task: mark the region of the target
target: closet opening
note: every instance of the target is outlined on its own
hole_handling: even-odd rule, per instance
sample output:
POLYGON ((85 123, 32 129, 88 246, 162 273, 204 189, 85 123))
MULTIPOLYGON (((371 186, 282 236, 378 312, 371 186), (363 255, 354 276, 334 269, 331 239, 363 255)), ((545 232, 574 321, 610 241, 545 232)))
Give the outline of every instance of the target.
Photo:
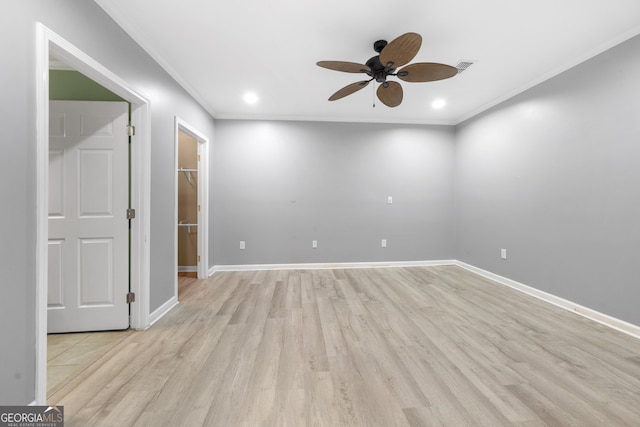
POLYGON ((198 199, 199 163, 198 143, 196 139, 179 129, 178 134, 178 217, 177 231, 178 239, 178 276, 197 277, 198 267, 200 260, 200 255, 198 251, 198 235, 200 204, 198 199))
POLYGON ((209 274, 208 237, 208 171, 209 159, 208 151, 209 138, 176 116, 175 121, 175 245, 174 253, 175 265, 175 297, 177 301, 179 294, 179 284, 188 281, 208 278, 209 274))

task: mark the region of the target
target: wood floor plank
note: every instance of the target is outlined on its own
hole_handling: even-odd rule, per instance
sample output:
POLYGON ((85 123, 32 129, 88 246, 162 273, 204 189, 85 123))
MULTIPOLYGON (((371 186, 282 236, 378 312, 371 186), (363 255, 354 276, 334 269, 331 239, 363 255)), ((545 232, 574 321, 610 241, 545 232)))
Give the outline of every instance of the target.
POLYGON ((49 403, 65 405, 66 426, 378 426, 382 427, 421 426, 640 426, 640 341, 454 266, 432 267, 320 270, 279 270, 218 273, 206 280, 180 277, 180 304, 147 331, 134 331, 118 342, 100 359, 49 398, 49 403))
POLYGON ((317 304, 312 304, 306 303, 302 305, 302 321, 303 355, 305 362, 306 368, 312 372, 324 371, 328 371, 328 359, 320 317, 317 304))
POLYGON ((303 319, 302 308, 289 310, 287 317, 284 320, 284 328, 282 340, 279 344, 281 345, 278 373, 276 387, 280 390, 300 390, 304 388, 304 382, 303 378, 306 371, 304 368, 303 343, 303 319))
POLYGON ((243 425, 261 425, 265 423, 269 410, 274 404, 275 399, 280 361, 284 335, 285 319, 279 318, 271 318, 266 321, 264 332, 257 350, 260 357, 256 357, 251 370, 246 389, 239 406, 240 410, 237 412, 239 420, 236 424, 243 425))

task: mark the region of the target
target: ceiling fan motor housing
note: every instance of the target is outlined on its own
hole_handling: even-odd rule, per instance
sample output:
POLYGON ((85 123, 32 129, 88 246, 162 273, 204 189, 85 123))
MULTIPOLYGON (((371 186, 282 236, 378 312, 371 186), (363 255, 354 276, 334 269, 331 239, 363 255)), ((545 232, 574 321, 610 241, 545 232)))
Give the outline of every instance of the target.
POLYGON ((368 75, 376 80, 376 82, 383 83, 386 81, 387 76, 391 75, 395 72, 395 68, 390 68, 386 67, 380 62, 379 54, 369 59, 366 64, 371 70, 371 72, 367 72, 368 75))

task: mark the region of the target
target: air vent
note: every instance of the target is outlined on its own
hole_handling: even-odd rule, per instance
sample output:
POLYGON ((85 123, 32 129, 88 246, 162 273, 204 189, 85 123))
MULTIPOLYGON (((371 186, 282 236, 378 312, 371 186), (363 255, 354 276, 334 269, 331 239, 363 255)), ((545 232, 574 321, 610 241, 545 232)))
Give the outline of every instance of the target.
POLYGON ((470 67, 475 62, 462 60, 456 65, 456 67, 458 70, 458 74, 462 73, 464 71, 470 67))

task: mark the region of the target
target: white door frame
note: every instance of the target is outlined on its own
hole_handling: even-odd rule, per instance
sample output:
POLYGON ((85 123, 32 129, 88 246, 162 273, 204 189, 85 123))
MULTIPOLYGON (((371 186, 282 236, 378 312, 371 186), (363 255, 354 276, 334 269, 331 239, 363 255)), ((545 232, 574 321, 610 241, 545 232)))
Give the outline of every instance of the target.
POLYGON ((36 370, 35 398, 38 405, 46 404, 47 349, 48 229, 49 95, 49 64, 50 56, 60 60, 124 99, 131 103, 131 119, 136 128, 136 135, 132 137, 131 160, 131 204, 136 210, 136 218, 131 225, 131 291, 136 293, 136 302, 131 304, 130 327, 145 330, 149 325, 150 223, 150 120, 149 101, 116 75, 41 23, 36 24, 36 124, 37 130, 36 153, 36 320, 35 324, 36 370))
POLYGON ((198 264, 197 270, 199 279, 204 279, 208 277, 208 225, 209 219, 208 198, 209 146, 209 138, 187 123, 183 120, 176 116, 175 119, 174 148, 175 192, 174 202, 175 208, 175 221, 174 219, 175 233, 174 261, 175 270, 174 274, 175 280, 175 296, 177 302, 178 290, 178 226, 178 174, 179 131, 181 131, 187 134, 196 140, 198 145, 198 152, 200 156, 200 161, 198 165, 197 183, 198 187, 198 201, 201 207, 198 217, 197 237, 198 241, 198 254, 201 260, 198 264))

